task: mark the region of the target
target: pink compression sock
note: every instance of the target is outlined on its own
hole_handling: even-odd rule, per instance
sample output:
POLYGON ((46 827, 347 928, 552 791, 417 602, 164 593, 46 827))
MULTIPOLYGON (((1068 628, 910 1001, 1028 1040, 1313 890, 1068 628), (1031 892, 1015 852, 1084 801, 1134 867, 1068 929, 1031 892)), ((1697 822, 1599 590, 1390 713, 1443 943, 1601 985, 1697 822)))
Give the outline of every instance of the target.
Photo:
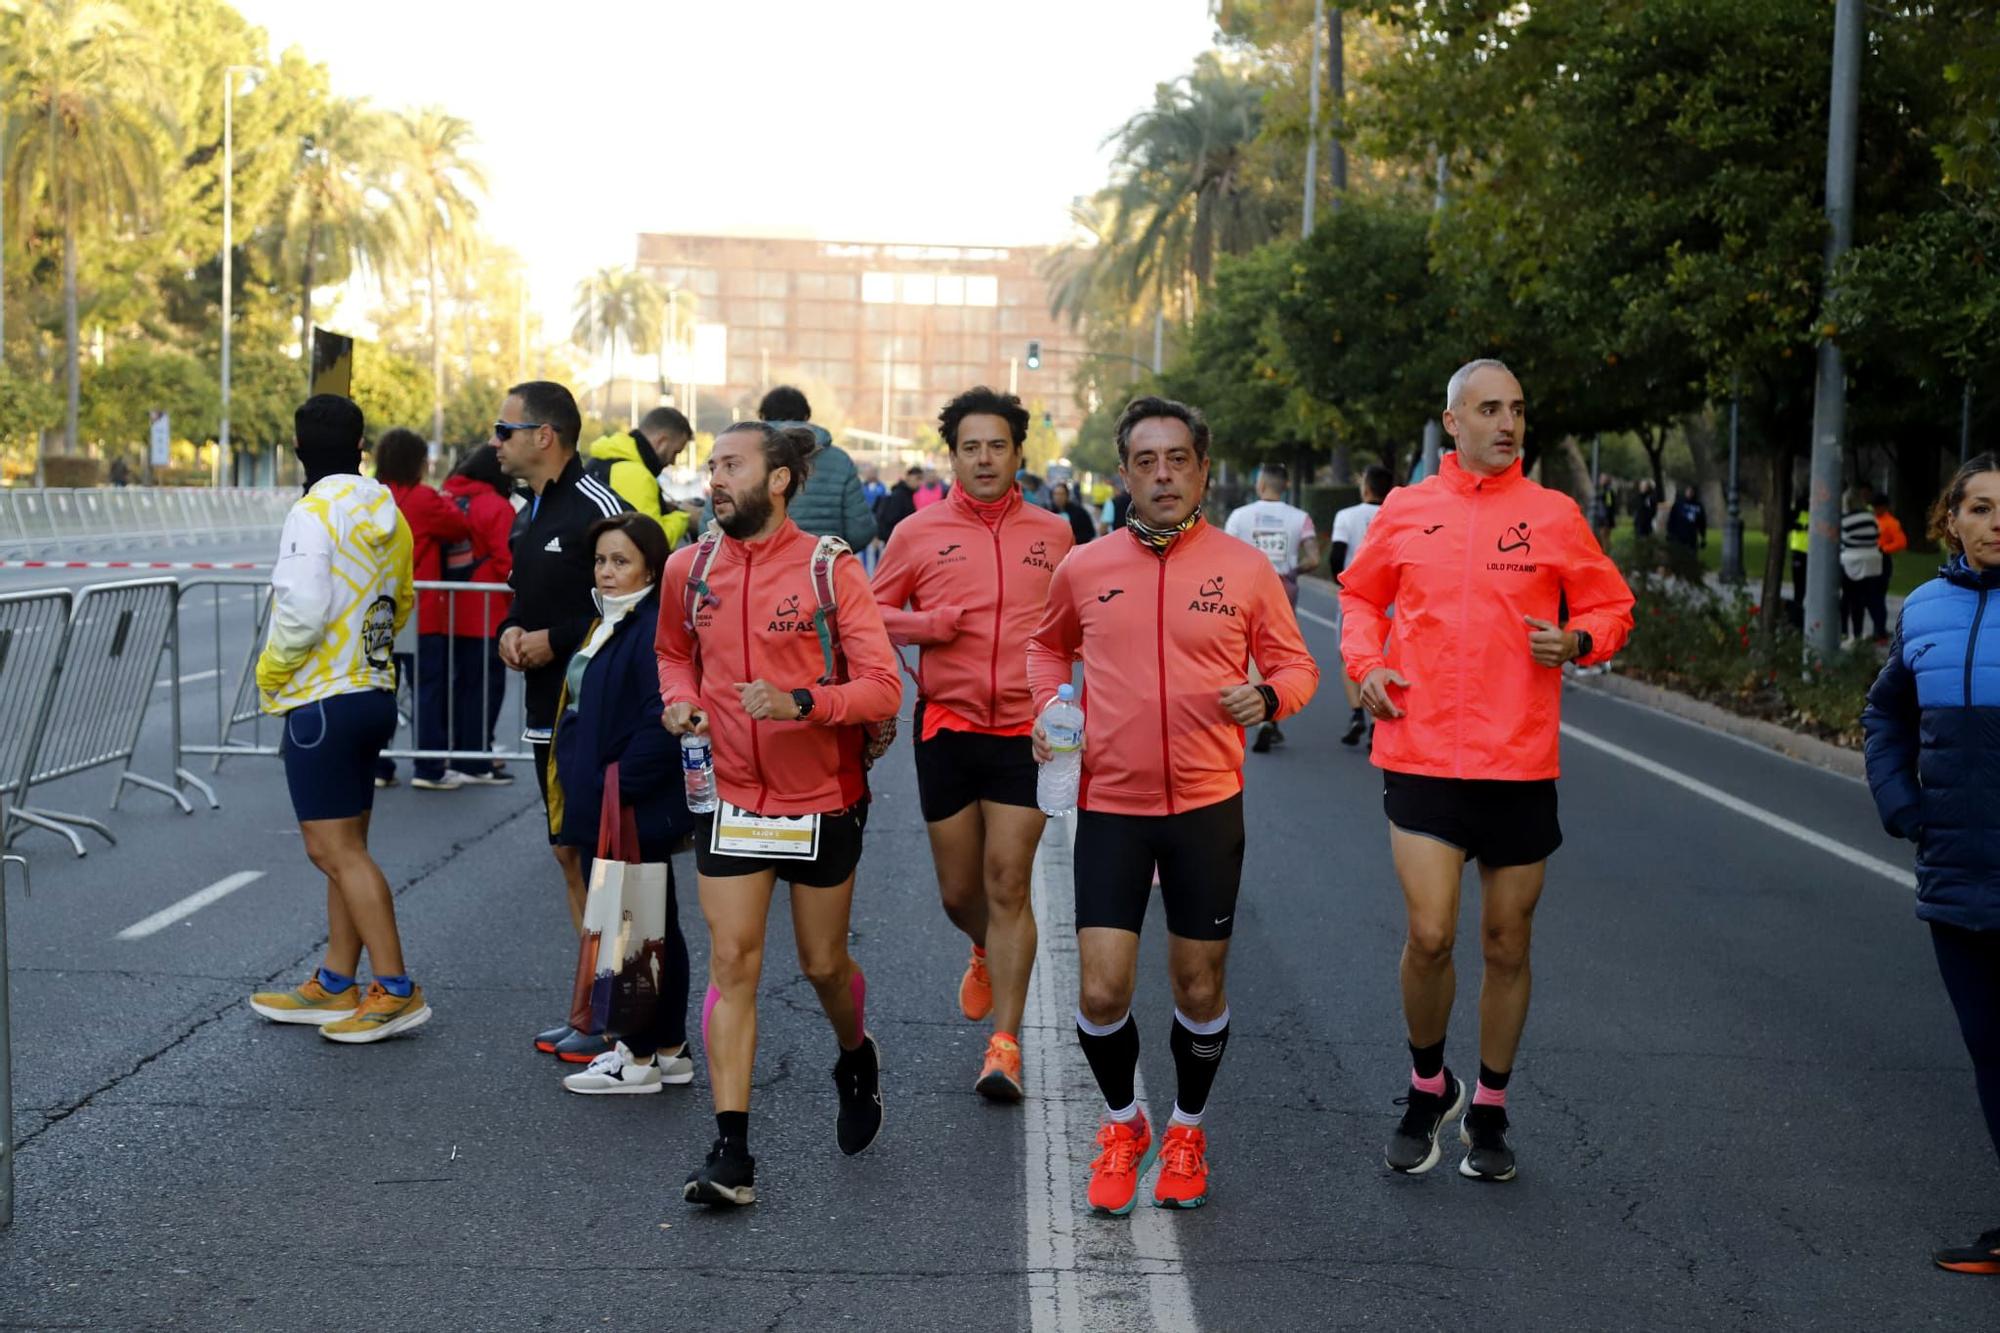
POLYGON ((866 1036, 865 1013, 866 987, 865 975, 857 965, 850 979, 850 991, 855 1011, 856 1047, 860 1045, 861 1039, 866 1036))
POLYGON ((1411 1087, 1416 1091, 1432 1095, 1442 1095, 1446 1089, 1445 1075, 1442 1070, 1437 1074, 1427 1078, 1419 1076, 1413 1067, 1410 1078, 1411 1087))
POLYGON ((702 1010, 701 1029, 705 1050, 709 1044, 709 1029, 711 1016, 721 997, 719 989, 711 982, 707 990, 702 1010))
POLYGON ((1490 1105, 1504 1108, 1507 1103, 1507 1089, 1491 1089, 1482 1081, 1477 1084, 1473 1098, 1473 1105, 1490 1105))

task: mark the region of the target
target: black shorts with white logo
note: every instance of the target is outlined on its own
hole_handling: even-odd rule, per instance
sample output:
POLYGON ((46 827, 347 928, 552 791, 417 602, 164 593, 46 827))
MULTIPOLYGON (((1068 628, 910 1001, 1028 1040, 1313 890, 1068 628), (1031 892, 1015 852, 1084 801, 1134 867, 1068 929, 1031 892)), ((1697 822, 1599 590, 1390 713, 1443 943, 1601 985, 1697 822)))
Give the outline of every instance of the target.
POLYGON ((1495 869, 1545 862, 1562 842, 1555 780, 1551 779, 1527 781, 1457 779, 1408 774, 1385 770, 1384 809, 1391 824, 1403 831, 1440 840, 1464 852, 1467 859, 1495 869))
MULTIPOLYGON (((950 818, 978 800, 1037 809, 1037 770, 1030 736, 1006 737, 941 729, 931 740, 918 740, 913 747, 922 815, 927 823, 950 818)), ((921 736, 923 711, 918 711, 915 731, 921 736)))
POLYGON ((868 803, 864 801, 845 811, 822 815, 816 855, 811 859, 788 857, 758 857, 711 852, 709 848, 715 814, 699 814, 694 835, 697 874, 713 879, 752 875, 771 870, 788 883, 810 887, 838 887, 854 876, 862 853, 868 803))
POLYGON ((1139 933, 1144 922, 1156 866, 1170 934, 1190 939, 1225 940, 1232 934, 1245 848, 1242 794, 1214 804, 1170 815, 1144 816, 1079 811, 1073 859, 1076 927, 1109 927, 1139 933))

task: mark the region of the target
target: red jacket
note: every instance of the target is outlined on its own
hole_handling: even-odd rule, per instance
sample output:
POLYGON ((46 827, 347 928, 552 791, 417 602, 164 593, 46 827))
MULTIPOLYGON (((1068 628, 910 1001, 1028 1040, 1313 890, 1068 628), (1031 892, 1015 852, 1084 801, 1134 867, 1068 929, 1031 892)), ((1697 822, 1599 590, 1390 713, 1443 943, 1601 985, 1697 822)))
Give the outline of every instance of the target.
POLYGON ((1279 717, 1297 713, 1315 693, 1319 673, 1299 631, 1285 589, 1266 555, 1204 522, 1176 539, 1162 558, 1125 529, 1073 550, 1053 577, 1046 615, 1027 645, 1028 683, 1038 712, 1070 678, 1075 660, 1084 665, 1086 730, 1080 807, 1098 813, 1167 815, 1212 804, 1242 791, 1243 731, 1220 706, 1220 691, 1248 683, 1252 657, 1279 698, 1279 717))
POLYGON ((1570 497, 1524 478, 1518 460, 1495 478, 1467 471, 1448 453, 1435 476, 1392 492, 1372 524, 1359 556, 1341 575, 1342 651, 1348 676, 1358 681, 1385 664, 1410 681, 1409 689, 1390 688, 1403 717, 1376 721, 1372 762, 1391 771, 1448 778, 1528 781, 1558 777, 1562 671, 1536 664, 1529 653, 1527 616, 1557 624, 1566 599, 1570 629, 1588 631, 1594 643, 1584 665, 1611 659, 1631 632, 1633 596, 1570 497))
MULTIPOLYGON (((512 568, 511 530, 517 514, 512 504, 493 490, 490 485, 461 476, 447 477, 442 489, 449 503, 461 504, 469 529, 474 564, 470 582, 507 584, 512 568)), ((510 606, 511 593, 469 594, 453 593, 456 603, 449 618, 456 637, 496 637, 510 606)))
POLYGON ((903 692, 894 654, 860 561, 847 555, 834 562, 836 619, 849 680, 839 685, 818 685, 825 663, 812 617, 817 606, 810 566, 817 539, 787 520, 774 534, 749 543, 724 536, 705 578, 708 595, 697 608, 692 634, 684 619, 685 591, 698 546, 685 547, 670 557, 661 581, 661 609, 655 643, 663 705, 694 702, 708 718, 718 789, 724 799, 759 814, 833 813, 854 806, 867 795, 860 724, 894 717, 903 692), (815 706, 806 721, 752 721, 733 686, 761 679, 783 689, 810 688, 815 706))
POLYGON ((1035 720, 1021 647, 1042 620, 1054 571, 1074 545, 1069 524, 1055 513, 1025 503, 1017 486, 992 506, 979 505, 959 486, 944 500, 898 523, 875 571, 873 587, 886 627, 895 643, 921 646, 917 682, 926 701, 925 732, 966 727, 993 734, 1023 735, 1035 720))
MULTIPOLYGON (((472 536, 466 515, 429 485, 388 483, 399 510, 411 528, 413 542, 412 557, 414 578, 419 581, 441 579, 443 547, 472 536)), ((426 589, 418 594, 418 632, 422 634, 447 633, 446 593, 426 589)))

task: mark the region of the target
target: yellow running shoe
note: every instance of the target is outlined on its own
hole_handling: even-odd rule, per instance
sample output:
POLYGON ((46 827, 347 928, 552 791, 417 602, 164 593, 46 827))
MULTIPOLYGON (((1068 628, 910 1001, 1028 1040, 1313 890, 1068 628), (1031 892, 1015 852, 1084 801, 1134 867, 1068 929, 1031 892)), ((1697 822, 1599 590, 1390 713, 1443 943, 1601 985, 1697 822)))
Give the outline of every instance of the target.
POLYGON ((331 992, 322 985, 316 969, 311 978, 297 988, 281 992, 274 991, 253 993, 249 1002, 253 1011, 273 1022, 320 1025, 354 1016, 361 1004, 361 988, 352 984, 341 992, 331 992))
POLYGON ((351 1044, 369 1043, 387 1039, 412 1029, 428 1021, 432 1014, 420 986, 414 986, 409 997, 397 997, 390 993, 378 982, 371 982, 365 998, 352 1016, 320 1027, 321 1035, 332 1041, 351 1044))
POLYGON ((986 956, 975 947, 971 954, 959 988, 959 1002, 964 1016, 971 1021, 983 1021, 990 1013, 994 1002, 986 956))

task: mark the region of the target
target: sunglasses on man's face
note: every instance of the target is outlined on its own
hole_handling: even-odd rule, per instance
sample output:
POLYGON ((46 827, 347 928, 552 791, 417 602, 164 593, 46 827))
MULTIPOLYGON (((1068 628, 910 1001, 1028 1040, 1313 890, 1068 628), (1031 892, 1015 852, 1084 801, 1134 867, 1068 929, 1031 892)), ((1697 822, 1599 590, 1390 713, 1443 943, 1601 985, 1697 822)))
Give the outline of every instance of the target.
POLYGON ((538 429, 545 423, 511 422, 502 420, 494 422, 493 433, 494 437, 497 441, 506 442, 516 431, 532 431, 538 429))

